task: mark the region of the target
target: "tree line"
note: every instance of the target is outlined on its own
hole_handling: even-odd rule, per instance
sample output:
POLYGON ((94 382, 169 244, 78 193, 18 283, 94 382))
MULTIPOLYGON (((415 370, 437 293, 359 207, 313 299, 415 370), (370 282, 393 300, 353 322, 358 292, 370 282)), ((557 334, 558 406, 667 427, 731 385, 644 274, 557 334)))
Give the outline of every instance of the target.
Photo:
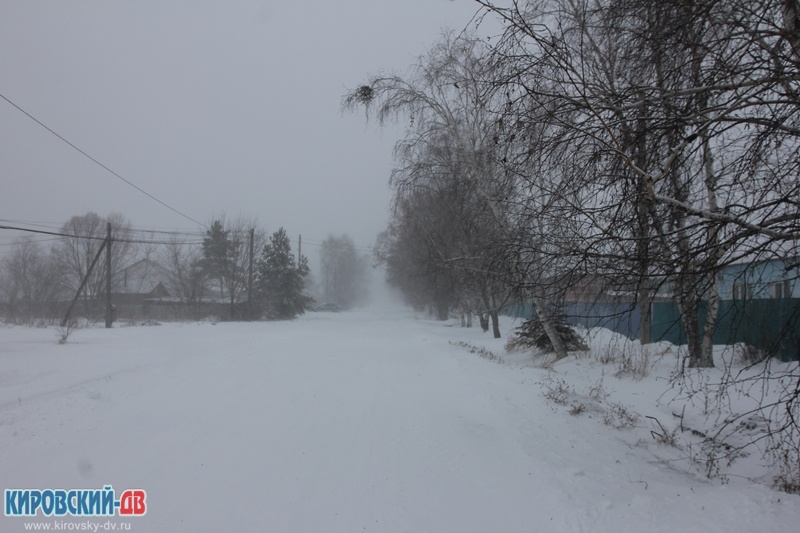
MULTIPOLYGON (((538 0, 502 3, 478 0, 477 29, 445 34, 405 74, 376 74, 346 93, 341 106, 347 111, 364 110, 368 120, 404 122, 406 135, 396 144, 391 221, 376 243, 376 258, 386 266, 389 282, 401 289, 410 304, 429 308, 441 318, 462 310, 492 317, 512 302, 530 304, 559 359, 568 356, 557 319, 570 292, 620 295, 648 321, 652 301, 664 295, 677 304, 686 341, 677 379, 696 369, 714 367, 713 342, 720 306, 720 272, 732 265, 780 259, 792 284, 797 284, 800 231, 800 3, 796 0, 538 0), (477 37, 487 20, 499 21, 501 29, 490 37, 477 37)), ((798 489, 800 380, 796 365, 780 372, 766 368, 758 378, 745 379, 726 370, 717 390, 724 399, 729 385, 782 389, 778 402, 762 402, 757 413, 775 421, 763 437, 768 451, 798 489)), ((721 424, 719 433, 734 432, 744 412, 721 424)))
POLYGON ((396 163, 390 182, 394 192, 392 220, 377 242, 377 258, 386 264, 390 281, 402 289, 410 303, 430 306, 442 317, 459 308, 492 314, 510 301, 530 302, 561 358, 567 354, 551 322, 569 289, 586 284, 602 286, 607 293, 625 293, 646 312, 656 293, 668 291, 678 304, 688 341, 688 364, 692 367, 712 367, 711 349, 719 303, 718 273, 728 264, 780 257, 796 268, 800 233, 800 29, 797 0, 717 1, 543 0, 511 3, 510 8, 479 0, 485 16, 494 15, 504 26, 500 35, 481 39, 470 33, 446 34, 404 75, 375 75, 343 97, 344 110, 365 109, 368 117, 380 121, 406 119, 408 128, 395 149, 396 163))
POLYGON ((54 233, 58 235, 49 245, 27 237, 18 240, 0 262, 0 310, 4 322, 15 324, 49 324, 62 318, 66 304, 74 297, 79 286, 85 280, 77 311, 85 319, 96 320, 102 317, 106 288, 105 253, 91 273, 90 267, 106 236, 107 224, 111 224, 111 253, 112 301, 118 305, 127 292, 140 290, 126 288, 128 273, 136 263, 145 262, 151 272, 158 271, 150 278, 165 283, 164 293, 157 295, 161 302, 170 304, 174 318, 196 319, 215 312, 222 319, 290 319, 314 308, 316 302, 335 302, 344 309, 364 305, 368 296, 368 263, 348 236, 328 236, 319 248, 323 282, 316 282, 311 272, 307 256, 293 253, 290 240, 284 227, 268 235, 253 218, 220 216, 212 219, 207 227, 191 233, 151 232, 134 229, 130 221, 118 213, 103 217, 92 212, 72 218, 54 233))

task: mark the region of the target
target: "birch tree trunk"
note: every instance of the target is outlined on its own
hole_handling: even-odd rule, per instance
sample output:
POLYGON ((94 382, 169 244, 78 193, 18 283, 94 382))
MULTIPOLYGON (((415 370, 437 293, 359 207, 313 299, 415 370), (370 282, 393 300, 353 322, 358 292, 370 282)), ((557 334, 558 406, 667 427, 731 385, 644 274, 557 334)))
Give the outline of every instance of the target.
POLYGON ((566 358, 568 354, 565 346, 555 327, 551 316, 547 310, 543 300, 537 296, 533 296, 531 300, 535 311, 543 328, 551 342, 553 346, 556 357, 556 361, 566 358))

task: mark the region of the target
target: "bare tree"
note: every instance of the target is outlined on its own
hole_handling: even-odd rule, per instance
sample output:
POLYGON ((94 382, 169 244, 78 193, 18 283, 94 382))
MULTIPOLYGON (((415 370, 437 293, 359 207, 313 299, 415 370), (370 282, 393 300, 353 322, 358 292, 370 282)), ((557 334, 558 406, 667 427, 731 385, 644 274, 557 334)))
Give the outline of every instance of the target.
MULTIPOLYGON (((117 214, 112 214, 105 218, 90 212, 85 215, 72 217, 62 228, 62 233, 69 235, 60 239, 53 249, 54 256, 65 277, 68 290, 74 295, 83 280, 107 233, 107 223, 111 224, 112 231, 111 266, 112 277, 128 264, 135 250, 130 238, 130 224, 124 216, 117 214)), ((83 310, 87 317, 94 318, 100 313, 99 296, 105 292, 106 282, 106 269, 96 267, 91 274, 84 289, 83 302, 83 310)))
POLYGON ((420 232, 422 228, 416 224, 420 219, 411 214, 419 207, 408 205, 402 209, 403 215, 395 214, 387 229, 378 236, 375 248, 375 261, 386 268, 387 283, 400 290, 406 302, 417 310, 429 310, 430 314, 441 320, 447 319, 451 308, 458 299, 456 290, 448 273, 439 268, 430 261, 429 249, 420 232))
POLYGON ((797 65, 787 45, 786 31, 770 21, 780 20, 782 2, 762 2, 756 11, 750 3, 686 2, 539 2, 505 8, 478 2, 504 19, 508 29, 493 51, 503 75, 495 78, 507 97, 503 126, 515 125, 518 134, 531 138, 544 122, 556 130, 535 149, 547 153, 560 142, 571 145, 572 191, 588 190, 605 197, 584 209, 586 194, 572 202, 586 226, 578 242, 593 234, 589 248, 610 259, 615 255, 636 274, 644 295, 654 283, 668 282, 675 292, 689 340, 689 365, 712 366, 711 345, 719 299, 716 287, 717 272, 726 264, 780 241, 782 249, 797 238, 797 181, 788 179, 797 169, 797 65), (700 315, 707 315, 701 328, 700 315))
POLYGON ((55 318, 55 314, 58 310, 57 303, 63 295, 63 275, 50 254, 39 244, 28 238, 17 240, 11 253, 3 259, 0 265, 0 287, 6 307, 6 321, 18 324, 31 324, 38 320, 47 320, 55 318))
POLYGON ((202 246, 185 242, 177 237, 173 237, 170 242, 161 249, 159 254, 160 260, 174 275, 174 287, 177 291, 177 296, 182 304, 197 305, 203 301, 207 279, 206 274, 202 267, 202 246))
MULTIPOLYGON (((397 158, 398 166, 392 174, 392 184, 395 189, 395 204, 394 217, 409 228, 420 244, 416 248, 424 253, 415 259, 425 264, 429 276, 447 281, 446 286, 455 293, 445 301, 441 297, 437 303, 439 318, 446 318, 448 314, 443 306, 458 307, 462 312, 490 317, 495 337, 500 337, 498 313, 507 302, 512 291, 505 276, 505 263, 499 260, 501 248, 506 241, 504 233, 507 221, 500 218, 503 214, 495 199, 509 196, 509 192, 501 189, 505 183, 490 174, 471 180, 469 164, 477 160, 488 159, 491 155, 463 154, 461 143, 446 132, 438 132, 423 142, 412 142, 398 150, 397 158)), ((488 169, 493 166, 489 160, 482 163, 488 169)))
MULTIPOLYGON (((632 2, 627 0, 513 2, 509 7, 478 0, 480 4, 503 20, 506 29, 491 51, 497 65, 495 86, 506 95, 498 134, 507 151, 508 171, 522 176, 539 167, 559 185, 556 199, 566 210, 568 239, 550 239, 546 248, 574 273, 595 272, 636 282, 638 296, 646 304, 655 286, 670 287, 678 306, 688 342, 688 367, 713 367, 712 347, 720 300, 718 276, 726 265, 781 257, 789 269, 797 266, 800 219, 800 105, 797 0, 661 1, 632 2)), ((770 435, 797 483, 798 388, 787 387, 779 403, 779 429, 770 435)), ((765 371, 762 382, 800 383, 796 370, 775 376, 765 371)))
POLYGON ((365 304, 369 296, 369 261, 368 257, 358 252, 352 239, 347 234, 339 236, 329 235, 323 242, 320 249, 320 274, 323 292, 322 297, 326 302, 334 302, 348 308, 365 304))
POLYGON ((423 250, 418 246, 402 246, 406 251, 415 250, 413 261, 422 263, 436 290, 438 315, 445 318, 449 304, 484 312, 492 315, 495 335, 499 335, 497 313, 508 297, 500 295, 508 289, 500 280, 505 264, 494 258, 486 243, 498 246, 500 237, 510 233, 504 199, 508 192, 494 155, 494 124, 497 116, 492 108, 493 96, 489 82, 493 65, 487 58, 487 48, 481 40, 468 36, 455 36, 448 34, 417 63, 408 76, 376 76, 346 96, 343 105, 347 110, 363 104, 368 116, 375 109, 379 122, 404 116, 409 118, 408 133, 395 149, 397 165, 392 175, 392 184, 396 190, 395 216, 399 217, 397 237, 420 233, 427 250, 423 250), (418 218, 410 223, 404 219, 413 213, 418 218), (455 297, 446 296, 455 291, 455 297))

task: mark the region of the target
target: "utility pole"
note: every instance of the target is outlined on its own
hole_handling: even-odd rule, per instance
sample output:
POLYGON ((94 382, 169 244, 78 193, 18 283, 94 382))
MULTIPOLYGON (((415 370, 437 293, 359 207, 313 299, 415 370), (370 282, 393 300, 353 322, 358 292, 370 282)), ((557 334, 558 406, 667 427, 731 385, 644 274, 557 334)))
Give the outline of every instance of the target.
POLYGON ((70 304, 64 317, 61 322, 61 327, 65 327, 68 325, 71 313, 93 270, 105 247, 109 245, 108 239, 104 239, 103 242, 91 263, 79 286, 73 299, 70 304))
POLYGON ((248 279, 248 314, 252 319, 253 303, 252 305, 254 268, 254 228, 251 228, 249 232, 249 256, 248 279))
POLYGON ((297 264, 298 268, 300 264, 300 258, 302 254, 302 237, 300 234, 298 237, 298 249, 297 264))
POLYGON ((112 243, 111 223, 107 221, 106 252, 106 301, 105 324, 105 328, 111 328, 113 321, 113 307, 111 301, 112 275, 111 253, 112 243))

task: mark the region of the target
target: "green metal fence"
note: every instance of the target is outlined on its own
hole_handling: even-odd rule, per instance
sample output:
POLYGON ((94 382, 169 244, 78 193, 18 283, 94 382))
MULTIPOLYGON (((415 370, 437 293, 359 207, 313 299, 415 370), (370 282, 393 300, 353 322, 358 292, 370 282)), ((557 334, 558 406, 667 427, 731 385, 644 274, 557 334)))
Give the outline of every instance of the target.
MULTIPOLYGON (((741 342, 762 350, 784 361, 800 360, 800 299, 796 298, 776 299, 721 300, 714 340, 715 344, 733 344, 741 342)), ((665 340, 677 345, 686 344, 686 337, 681 322, 677 304, 673 302, 654 302, 652 306, 650 330, 652 341, 665 340)), ((704 329, 705 309, 701 309, 699 321, 701 335, 704 329)))

